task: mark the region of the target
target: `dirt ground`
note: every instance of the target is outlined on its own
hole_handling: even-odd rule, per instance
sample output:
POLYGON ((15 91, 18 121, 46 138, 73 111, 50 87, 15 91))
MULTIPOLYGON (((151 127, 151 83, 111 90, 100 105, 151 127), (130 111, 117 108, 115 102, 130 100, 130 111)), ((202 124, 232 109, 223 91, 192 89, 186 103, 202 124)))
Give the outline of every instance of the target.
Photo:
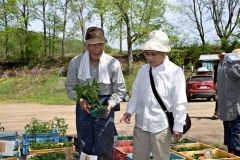
MULTIPOLYGON (((69 126, 67 133, 69 135, 76 135, 75 122, 75 105, 51 105, 29 104, 0 104, 0 118, 1 126, 5 126, 5 130, 17 130, 21 136, 21 134, 25 125, 30 122, 31 118, 35 117, 42 120, 49 120, 56 116, 60 118, 65 118, 66 122, 69 126)), ((197 141, 205 143, 210 144, 223 148, 223 130, 222 121, 218 120, 211 120, 214 110, 215 102, 196 101, 188 104, 188 112, 192 120, 192 126, 189 132, 188 132, 183 136, 191 138, 197 141)), ((117 130, 119 134, 132 134, 134 123, 134 117, 131 124, 122 123, 118 122, 125 111, 127 102, 123 102, 121 105, 121 111, 116 112, 116 116, 115 121, 117 130)))

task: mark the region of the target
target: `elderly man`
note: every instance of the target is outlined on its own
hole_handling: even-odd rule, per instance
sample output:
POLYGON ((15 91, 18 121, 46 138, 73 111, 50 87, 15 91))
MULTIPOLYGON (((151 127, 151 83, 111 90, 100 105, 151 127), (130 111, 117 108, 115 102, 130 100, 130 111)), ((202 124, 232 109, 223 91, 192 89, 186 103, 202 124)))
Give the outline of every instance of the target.
POLYGON ((154 160, 167 160, 170 156, 170 151, 171 137, 173 136, 175 140, 181 138, 183 131, 183 125, 185 124, 187 100, 186 95, 185 77, 181 68, 170 61, 167 55, 171 50, 168 37, 165 33, 159 30, 155 30, 150 33, 149 38, 142 46, 142 51, 148 63, 141 67, 133 84, 132 95, 127 106, 127 109, 122 118, 121 121, 125 121, 126 123, 130 123, 131 117, 135 112, 135 124, 133 136, 134 138, 134 142, 133 159, 138 160, 148 160, 151 152, 154 160), (155 87, 167 110, 173 112, 174 120, 173 134, 171 133, 166 115, 161 106, 158 102, 153 92, 150 81, 151 76, 155 84, 155 87))
POLYGON ((104 52, 104 47, 106 40, 104 36, 104 32, 101 28, 95 27, 88 27, 85 38, 86 42, 85 43, 86 50, 85 53, 77 55, 70 61, 68 69, 66 84, 65 84, 67 93, 70 98, 76 101, 76 121, 77 131, 79 142, 79 152, 83 151, 85 153, 91 155, 97 155, 99 160, 112 160, 113 145, 114 137, 114 131, 115 127, 114 122, 114 107, 121 102, 126 94, 125 82, 121 68, 120 62, 116 59, 109 55, 104 52), (77 102, 77 95, 74 89, 76 85, 86 85, 94 81, 97 82, 100 90, 99 95, 101 97, 108 97, 107 115, 105 119, 101 118, 95 118, 90 115, 89 110, 91 107, 85 99, 81 99, 77 102))
POLYGON ((223 64, 219 72, 218 73, 217 79, 218 85, 218 101, 219 109, 218 107, 219 115, 220 119, 223 121, 224 131, 224 144, 228 146, 227 147, 229 152, 237 155, 240 156, 240 115, 239 117, 240 111, 240 49, 235 49, 231 53, 227 53, 224 58, 223 64))

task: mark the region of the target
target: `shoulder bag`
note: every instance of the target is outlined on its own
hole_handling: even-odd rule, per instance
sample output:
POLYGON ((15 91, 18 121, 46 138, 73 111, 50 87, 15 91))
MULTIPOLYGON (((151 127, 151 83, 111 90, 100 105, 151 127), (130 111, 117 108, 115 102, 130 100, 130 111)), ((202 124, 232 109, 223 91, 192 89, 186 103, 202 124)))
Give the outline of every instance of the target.
MULTIPOLYGON (((150 67, 149 73, 151 85, 153 92, 156 98, 163 110, 166 114, 168 119, 169 126, 171 133, 173 133, 174 119, 173 113, 168 111, 165 106, 165 105, 162 100, 160 96, 158 95, 155 85, 152 74, 152 68, 150 67)), ((187 132, 191 127, 191 120, 188 114, 188 112, 185 120, 185 125, 183 127, 183 134, 187 132)))

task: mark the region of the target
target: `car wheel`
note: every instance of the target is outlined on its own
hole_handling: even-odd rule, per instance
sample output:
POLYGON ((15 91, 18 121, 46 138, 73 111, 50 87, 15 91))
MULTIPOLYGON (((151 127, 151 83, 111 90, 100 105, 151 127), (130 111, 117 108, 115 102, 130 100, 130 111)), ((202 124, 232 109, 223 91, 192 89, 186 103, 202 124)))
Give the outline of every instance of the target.
POLYGON ((190 102, 191 102, 191 98, 189 97, 187 97, 187 101, 190 102))
POLYGON ((211 101, 211 98, 207 98, 207 101, 211 101))

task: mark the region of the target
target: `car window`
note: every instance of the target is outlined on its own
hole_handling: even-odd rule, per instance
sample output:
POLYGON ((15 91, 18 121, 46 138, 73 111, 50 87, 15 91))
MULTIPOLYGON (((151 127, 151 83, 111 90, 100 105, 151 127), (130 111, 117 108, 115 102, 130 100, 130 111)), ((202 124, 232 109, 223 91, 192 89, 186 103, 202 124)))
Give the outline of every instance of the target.
POLYGON ((213 79, 213 77, 209 76, 203 76, 205 77, 201 76, 195 76, 197 77, 192 77, 188 80, 191 81, 212 81, 213 79))

